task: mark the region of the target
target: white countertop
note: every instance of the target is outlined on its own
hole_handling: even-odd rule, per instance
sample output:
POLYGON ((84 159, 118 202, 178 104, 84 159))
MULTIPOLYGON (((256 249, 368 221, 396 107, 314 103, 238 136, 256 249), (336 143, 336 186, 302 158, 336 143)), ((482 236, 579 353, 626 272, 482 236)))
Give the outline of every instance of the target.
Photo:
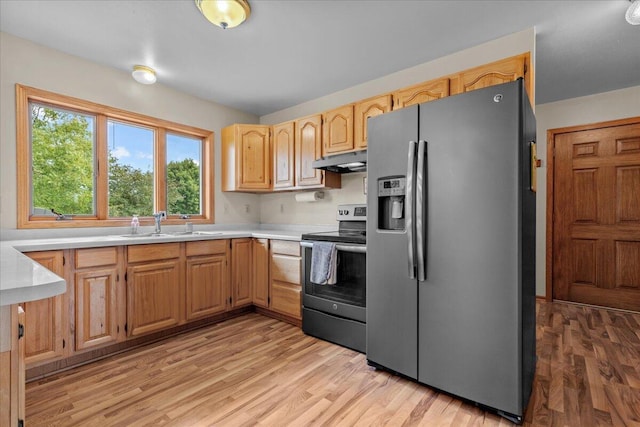
POLYGON ((109 235, 78 237, 59 237, 53 238, 5 241, 0 242, 0 306, 47 298, 66 292, 66 281, 21 253, 35 251, 130 245, 218 239, 225 239, 251 237, 271 239, 300 241, 302 234, 309 231, 317 231, 315 227, 310 226, 308 230, 302 231, 299 226, 294 229, 264 229, 260 227, 230 230, 219 230, 203 231, 208 234, 164 234, 157 236, 133 237, 125 237, 117 234, 109 235))

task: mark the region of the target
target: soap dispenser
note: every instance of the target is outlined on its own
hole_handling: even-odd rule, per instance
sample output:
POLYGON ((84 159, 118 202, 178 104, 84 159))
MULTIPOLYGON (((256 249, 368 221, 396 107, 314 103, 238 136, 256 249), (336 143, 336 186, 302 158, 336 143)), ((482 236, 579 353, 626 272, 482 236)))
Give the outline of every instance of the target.
POLYGON ((131 234, 137 234, 138 232, 139 224, 139 220, 137 215, 133 215, 133 217, 131 221, 131 234))

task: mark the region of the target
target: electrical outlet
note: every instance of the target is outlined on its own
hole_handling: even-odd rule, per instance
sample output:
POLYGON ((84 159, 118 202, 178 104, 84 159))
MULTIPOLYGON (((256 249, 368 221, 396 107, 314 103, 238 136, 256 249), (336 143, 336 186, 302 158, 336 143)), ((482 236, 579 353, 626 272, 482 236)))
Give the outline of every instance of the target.
POLYGON ((249 213, 250 211, 250 206, 249 204, 245 204, 244 207, 244 209, 245 213, 249 213))
POLYGON ((280 206, 280 213, 284 213, 284 204, 281 203, 280 206))

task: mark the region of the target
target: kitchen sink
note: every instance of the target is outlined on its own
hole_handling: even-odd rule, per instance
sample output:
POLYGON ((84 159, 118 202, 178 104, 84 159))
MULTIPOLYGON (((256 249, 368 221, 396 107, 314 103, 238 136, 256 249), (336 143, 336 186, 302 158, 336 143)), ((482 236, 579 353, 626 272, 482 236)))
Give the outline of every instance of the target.
POLYGON ((186 235, 184 236, 193 235, 218 235, 222 234, 221 232, 217 232, 199 231, 183 231, 181 232, 173 232, 168 234, 178 236, 186 235))
POLYGON ((154 237, 166 237, 171 235, 172 234, 162 233, 137 233, 135 234, 129 234, 121 235, 118 237, 131 238, 135 238, 154 237))

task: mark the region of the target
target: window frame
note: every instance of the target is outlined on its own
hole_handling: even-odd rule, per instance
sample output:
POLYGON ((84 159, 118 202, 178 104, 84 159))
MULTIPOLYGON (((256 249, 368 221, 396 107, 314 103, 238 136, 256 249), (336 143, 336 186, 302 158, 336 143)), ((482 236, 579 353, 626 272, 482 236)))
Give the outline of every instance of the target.
MULTIPOLYGON (((16 83, 16 136, 17 184, 17 229, 65 228, 111 226, 126 226, 130 224, 130 218, 108 218, 108 168, 107 119, 153 128, 155 132, 154 149, 154 211, 167 211, 166 132, 197 138, 202 140, 201 191, 201 214, 189 217, 193 223, 214 224, 214 133, 211 131, 131 112, 60 94, 22 85, 16 83), (47 216, 31 215, 32 185, 32 174, 30 129, 30 102, 90 115, 95 117, 95 193, 95 202, 96 216, 83 216, 77 219, 61 220, 47 216)), ((185 220, 175 213, 167 217, 165 224, 172 225, 183 224, 185 220)), ((141 225, 153 225, 153 217, 140 217, 141 225)))

